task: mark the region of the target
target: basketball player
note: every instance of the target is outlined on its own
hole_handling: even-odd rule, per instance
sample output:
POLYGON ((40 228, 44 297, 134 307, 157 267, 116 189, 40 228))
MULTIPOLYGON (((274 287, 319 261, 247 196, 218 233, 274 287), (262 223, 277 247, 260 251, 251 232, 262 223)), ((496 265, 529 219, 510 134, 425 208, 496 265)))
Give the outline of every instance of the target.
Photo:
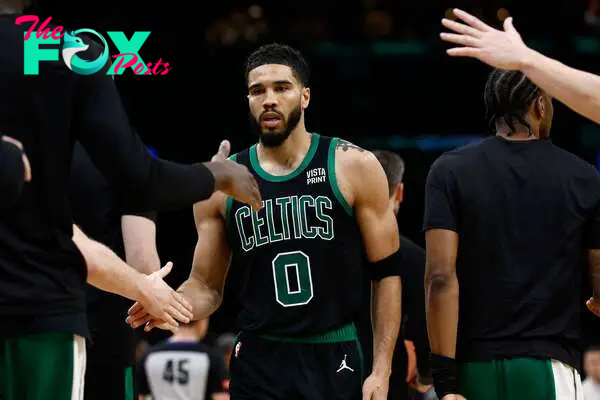
MULTIPOLYGON (((237 162, 248 167, 258 180, 264 200, 264 209, 257 213, 221 193, 195 206, 194 211, 199 235, 192 272, 179 291, 193 304, 195 319, 204 318, 218 308, 231 257, 231 281, 236 282, 242 308, 238 320, 241 331, 231 363, 231 395, 233 400, 252 399, 360 399, 363 368, 354 322, 361 311, 363 268, 373 281, 374 360, 371 374, 363 384, 364 399, 386 399, 392 358, 400 321, 400 280, 396 273, 395 254, 399 248, 399 236, 395 217, 389 203, 387 179, 377 159, 370 153, 345 141, 307 132, 303 114, 309 103, 308 66, 299 52, 285 45, 271 44, 260 48, 249 56, 246 66, 251 123, 260 135, 259 143, 233 156, 237 162)), ((133 305, 128 322, 138 326, 150 318, 140 306, 133 305)))
MULTIPOLYGON (((89 335, 85 303, 86 261, 73 241, 72 219, 68 197, 68 186, 73 143, 79 141, 112 187, 125 193, 129 210, 142 211, 181 207, 208 198, 216 190, 225 190, 241 200, 257 205, 261 200, 255 180, 246 168, 234 162, 218 162, 190 165, 180 165, 151 157, 138 137, 131 129, 114 83, 105 70, 86 76, 71 71, 63 60, 39 62, 38 75, 24 75, 24 35, 31 23, 15 24, 23 8, 22 0, 0 0, 0 60, 0 132, 22 142, 36 177, 24 187, 18 204, 0 220, 0 385, 11 385, 10 394, 4 386, 5 400, 45 398, 52 392, 52 400, 68 400, 82 391, 83 362, 66 363, 62 360, 75 360, 74 352, 89 335)), ((88 274, 87 280, 101 287, 138 294, 140 289, 130 282, 117 281, 115 275, 88 274)), ((99 45, 92 44, 83 58, 97 59, 102 49, 99 45)), ((147 277, 134 271, 121 271, 144 283, 147 277)), ((60 45, 43 47, 61 57, 60 45)), ((50 24, 46 27, 51 31, 57 26, 50 24)))
POLYGON ((448 54, 452 56, 476 58, 493 67, 510 70, 519 70, 543 90, 578 113, 600 124, 600 76, 572 68, 541 54, 526 46, 514 26, 511 17, 504 19, 504 31, 494 29, 477 18, 459 9, 455 9, 454 13, 456 17, 466 23, 466 25, 447 19, 442 19, 442 24, 455 33, 441 33, 441 38, 445 41, 463 46, 447 50, 448 54))
POLYGON ((169 339, 153 347, 142 358, 138 371, 140 390, 139 400, 160 400, 164 399, 181 400, 229 400, 228 388, 229 384, 228 374, 221 355, 214 349, 201 342, 205 337, 209 321, 205 319, 188 324, 182 324, 169 339))
POLYGON ((554 400, 582 400, 582 390, 579 372, 580 302, 583 269, 580 261, 588 260, 595 295, 600 293, 600 176, 593 166, 554 145, 548 140, 553 114, 552 98, 520 72, 495 69, 489 76, 484 95, 488 121, 496 135, 473 145, 463 147, 444 154, 432 166, 427 180, 424 226, 426 237, 426 279, 428 328, 432 354, 431 359, 435 389, 443 400, 459 394, 469 399, 554 400))
POLYGON ((0 200, 0 209, 5 210, 10 210, 19 200, 25 182, 31 181, 31 173, 29 161, 20 142, 8 136, 1 136, 0 147, 0 192, 2 196, 0 200))
MULTIPOLYGON (((156 228, 155 223, 156 213, 133 213, 125 209, 120 194, 113 190, 79 143, 76 143, 72 161, 70 185, 70 201, 74 221, 92 238, 104 244, 139 272, 149 275, 161 268, 156 246, 156 228)), ((84 400, 134 400, 133 373, 135 351, 134 332, 121 322, 130 305, 130 301, 118 295, 101 291, 89 284, 86 290, 87 310, 91 339, 86 344, 87 357, 84 400)))
MULTIPOLYGON (((409 398, 409 387, 423 391, 428 391, 431 385, 417 385, 417 379, 421 382, 430 379, 429 364, 429 355, 430 351, 427 333, 425 310, 425 296, 423 283, 425 272, 425 250, 405 236, 401 234, 398 266, 402 279, 402 310, 403 320, 393 359, 388 399, 393 400, 400 400, 409 398), (417 378, 417 370, 420 376, 417 378)), ((397 216, 404 198, 404 186, 403 179, 405 171, 405 164, 403 159, 396 153, 384 150, 372 151, 380 163, 387 177, 389 189, 389 206, 397 216)))

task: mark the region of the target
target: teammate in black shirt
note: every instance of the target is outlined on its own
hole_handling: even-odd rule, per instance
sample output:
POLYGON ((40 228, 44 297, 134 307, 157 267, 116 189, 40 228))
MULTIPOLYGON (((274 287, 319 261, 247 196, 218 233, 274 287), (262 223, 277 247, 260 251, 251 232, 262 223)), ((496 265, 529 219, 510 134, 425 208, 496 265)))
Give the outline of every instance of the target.
POLYGON ((142 358, 138 371, 140 390, 140 400, 160 400, 164 399, 179 400, 229 400, 228 388, 229 384, 229 377, 221 355, 214 349, 201 342, 205 335, 208 325, 208 320, 202 320, 186 325, 181 325, 173 336, 167 340, 151 348, 142 358))
MULTIPOLYGON (((63 60, 39 62, 39 75, 24 75, 24 34, 31 24, 15 25, 23 2, 2 0, 0 4, 0 16, 0 60, 0 132, 22 142, 36 177, 23 188, 19 203, 0 219, 0 384, 7 400, 40 397, 52 393, 53 400, 70 399, 72 392, 80 389, 82 359, 73 354, 82 347, 82 337, 88 336, 85 307, 86 260, 93 263, 87 274, 88 281, 110 290, 125 290, 136 295, 141 294, 138 286, 129 280, 120 280, 117 275, 101 275, 108 265, 118 269, 124 266, 117 258, 100 263, 98 258, 114 256, 105 247, 93 242, 79 232, 74 236, 68 195, 69 177, 73 143, 79 141, 111 185, 126 194, 128 206, 139 211, 179 207, 208 198, 215 189, 227 191, 242 200, 256 205, 260 198, 255 180, 245 167, 232 162, 219 162, 186 166, 152 158, 136 135, 132 132, 114 83, 105 70, 90 76, 79 75, 68 68, 63 60), (35 354, 36 363, 30 364, 31 354, 35 354), (85 260, 78 247, 87 252, 85 260), (62 367, 55 366, 59 359, 62 367)), ((122 273, 146 283, 163 276, 168 269, 147 280, 123 268, 122 273)), ((101 50, 99 45, 90 43, 90 59, 96 59, 101 50)), ((61 58, 60 44, 53 48, 61 58)), ((51 32, 56 26, 49 24, 51 32)))
MULTIPOLYGON (((407 399, 409 394, 408 375, 409 355, 404 340, 409 340, 415 345, 416 363, 419 379, 411 379, 410 386, 414 389, 428 390, 428 386, 421 384, 430 380, 430 375, 428 361, 430 351, 427 333, 425 311, 425 298, 423 281, 425 272, 425 250, 405 236, 400 235, 400 251, 398 255, 397 267, 402 280, 402 312, 403 320, 393 359, 388 399, 393 400, 407 399)), ((403 160, 398 154, 383 150, 372 151, 381 164, 388 180, 389 192, 389 205, 397 216, 404 197, 404 189, 403 178, 405 171, 405 165, 403 160)), ((367 333, 361 343, 372 341, 367 333)))
MULTIPOLYGON (((354 323, 361 310, 364 256, 371 262, 365 269, 374 282, 374 357, 372 373, 363 386, 364 398, 385 399, 393 354, 400 322, 400 281, 395 271, 393 256, 399 248, 399 236, 395 216, 389 205, 386 175, 372 154, 345 141, 307 132, 304 123, 304 111, 309 105, 308 68, 300 53, 286 46, 274 44, 259 48, 247 60, 248 95, 252 124, 260 133, 260 143, 233 156, 238 163, 248 166, 258 180, 265 206, 259 213, 220 193, 194 207, 199 238, 195 252, 192 272, 179 291, 193 304, 195 318, 204 318, 218 307, 231 258, 231 276, 242 307, 237 321, 241 331, 231 363, 231 395, 233 399, 360 399, 363 368, 354 323)), ((131 311, 130 322, 136 327, 146 320, 142 308, 137 306, 131 311)))
MULTIPOLYGON (((119 196, 109 185, 94 165, 81 145, 76 144, 74 151, 71 172, 71 202, 74 221, 91 237, 105 244, 139 272, 150 274, 160 269, 160 262, 156 247, 155 213, 128 213, 119 196)), ((89 400, 99 399, 124 400, 134 400, 133 375, 135 348, 133 331, 123 323, 123 318, 131 304, 129 300, 117 295, 101 291, 90 285, 87 289, 87 311, 91 335, 91 341, 87 343, 87 356, 84 399, 89 400)))
POLYGON ((457 392, 469 399, 497 399, 526 400, 581 399, 579 340, 580 334, 581 286, 586 258, 595 277, 593 284, 595 293, 599 293, 600 249, 600 176, 593 166, 552 144, 549 135, 553 112, 552 99, 519 72, 494 70, 487 81, 485 95, 488 121, 497 134, 480 142, 445 153, 432 166, 427 180, 424 227, 426 231, 428 324, 431 347, 434 384, 439 396, 457 392))

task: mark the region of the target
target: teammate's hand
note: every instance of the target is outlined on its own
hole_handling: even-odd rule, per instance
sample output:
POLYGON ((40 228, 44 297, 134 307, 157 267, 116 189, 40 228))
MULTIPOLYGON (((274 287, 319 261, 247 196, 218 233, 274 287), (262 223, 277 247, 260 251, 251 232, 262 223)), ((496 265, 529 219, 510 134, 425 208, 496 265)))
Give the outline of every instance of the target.
POLYGON ((589 299, 588 299, 586 303, 587 308, 595 315, 600 318, 600 301, 593 297, 589 299))
POLYGON ((164 282, 163 278, 171 271, 173 265, 170 261, 164 267, 150 275, 144 276, 140 288, 142 296, 138 301, 141 307, 150 315, 157 319, 163 320, 174 329, 179 325, 177 321, 188 323, 193 318, 192 307, 183 297, 164 282))
POLYGON ((387 377, 375 374, 371 374, 365 381, 363 385, 363 400, 387 400, 388 392, 389 378, 387 377))
POLYGON ((231 149, 231 145, 229 141, 227 140, 223 140, 220 144, 218 151, 211 159, 211 161, 224 161, 229 157, 231 149))
POLYGON ((24 150, 23 146, 21 142, 11 137, 7 136, 2 136, 2 140, 8 143, 10 143, 14 145, 19 148, 22 153, 22 159, 24 166, 24 181, 27 182, 31 181, 31 169, 29 160, 24 151, 24 150))
POLYGON ((524 61, 532 50, 525 45, 520 35, 514 27, 511 16, 505 19, 503 31, 492 28, 477 18, 459 9, 453 9, 454 15, 465 23, 464 24, 444 18, 441 24, 455 33, 440 33, 442 40, 464 46, 448 49, 447 53, 452 56, 476 58, 493 67, 508 70, 517 70, 522 68, 524 61))
POLYGON ((225 140, 220 143, 218 152, 212 157, 211 162, 206 164, 213 174, 215 181, 215 185, 216 189, 226 194, 243 203, 249 204, 254 209, 259 211, 262 207, 261 197, 257 182, 254 177, 246 167, 233 161, 227 160, 231 147, 229 141, 225 140))

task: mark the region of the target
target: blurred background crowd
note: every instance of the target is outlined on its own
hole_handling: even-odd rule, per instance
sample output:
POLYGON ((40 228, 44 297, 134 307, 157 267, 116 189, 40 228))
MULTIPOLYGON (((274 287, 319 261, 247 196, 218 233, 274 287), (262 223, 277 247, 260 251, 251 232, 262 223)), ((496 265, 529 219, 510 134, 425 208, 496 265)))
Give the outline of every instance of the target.
MULTIPOLYGON (((139 77, 128 71, 116 80, 132 124, 149 147, 162 157, 183 162, 205 161, 212 155, 223 138, 231 139, 234 153, 257 141, 248 128, 248 114, 243 64, 246 56, 260 44, 275 41, 293 45, 302 51, 312 67, 312 99, 307 114, 307 128, 325 135, 343 137, 369 149, 390 149, 401 155, 406 162, 405 185, 406 197, 399 214, 401 233, 422 245, 423 188, 429 166, 442 152, 488 135, 482 99, 485 80, 489 68, 472 60, 452 59, 444 54, 445 45, 439 40, 440 20, 444 15, 451 18, 450 7, 461 7, 496 27, 510 14, 527 43, 549 55, 577 68, 600 74, 600 0, 453 0, 343 0, 288 2, 265 0, 241 0, 202 2, 178 0, 161 2, 102 0, 39 0, 29 11, 43 18, 51 16, 54 23, 71 29, 90 28, 102 33, 110 30, 124 31, 128 37, 135 31, 152 31, 140 52, 146 62, 168 61, 172 69, 167 75, 139 77)), ((160 213, 158 219, 158 247, 161 260, 175 262, 174 271, 168 279, 173 286, 178 285, 188 274, 197 236, 190 209, 160 213)), ((600 165, 600 127, 585 120, 556 103, 552 136, 555 143, 596 165, 600 165)), ((227 353, 231 351, 234 338, 233 305, 226 304, 211 320, 207 341, 227 353)), ((582 347, 600 344, 600 324, 584 311, 582 320, 585 330, 582 347)), ((165 331, 143 336, 143 346, 153 344, 169 335, 165 331)), ((587 371, 600 369, 596 360, 587 371)))

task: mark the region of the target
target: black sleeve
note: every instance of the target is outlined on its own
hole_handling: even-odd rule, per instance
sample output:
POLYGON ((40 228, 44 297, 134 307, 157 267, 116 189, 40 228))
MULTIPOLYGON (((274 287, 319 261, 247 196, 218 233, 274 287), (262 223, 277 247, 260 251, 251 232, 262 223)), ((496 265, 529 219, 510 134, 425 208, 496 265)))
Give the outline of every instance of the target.
POLYGON ((21 150, 13 144, 4 141, 0 141, 0 209, 10 209, 19 201, 24 183, 25 167, 23 163, 21 150))
POLYGON ((201 200, 207 199, 214 191, 214 178, 210 171, 202 164, 184 165, 162 160, 152 157, 136 134, 132 131, 118 92, 111 77, 103 74, 79 76, 74 109, 74 130, 76 137, 82 144, 93 161, 107 180, 118 192, 127 194, 128 209, 135 209, 141 211, 171 209, 190 205, 201 200))
POLYGON ((228 373, 222 357, 221 357, 215 352, 210 355, 210 367, 209 376, 207 384, 207 395, 211 395, 217 393, 224 393, 228 392, 229 386, 229 375, 228 373))
POLYGON ((600 249, 600 174, 595 173, 593 179, 582 190, 588 193, 593 192, 594 196, 591 201, 594 204, 585 226, 584 239, 584 243, 587 249, 600 249))
POLYGON ((423 249, 412 242, 401 242, 401 248, 403 263, 403 269, 402 302, 404 313, 407 317, 405 328, 406 339, 410 340, 414 343, 417 357, 417 368, 421 376, 425 377, 429 376, 429 358, 430 348, 428 338, 426 318, 425 301, 424 277, 425 273, 425 253, 423 249))
POLYGON ((434 162, 429 172, 426 183, 425 196, 424 230, 439 228, 458 231, 457 220, 457 203, 456 205, 457 189, 448 160, 444 155, 434 162))
POLYGON ((146 373, 145 364, 147 359, 148 353, 146 353, 138 363, 136 376, 137 374, 138 390, 139 394, 146 396, 151 394, 146 373))

